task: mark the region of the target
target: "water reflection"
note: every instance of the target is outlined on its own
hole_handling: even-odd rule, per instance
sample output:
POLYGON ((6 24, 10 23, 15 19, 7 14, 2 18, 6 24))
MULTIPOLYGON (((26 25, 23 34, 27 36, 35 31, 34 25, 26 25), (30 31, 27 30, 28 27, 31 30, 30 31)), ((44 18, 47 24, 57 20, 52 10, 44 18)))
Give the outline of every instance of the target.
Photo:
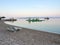
POLYGON ((30 19, 26 20, 27 21, 30 23, 33 22, 41 22, 46 20, 42 20, 38 18, 28 18, 30 19))
POLYGON ((29 20, 28 20, 27 19, 28 23, 37 22, 41 22, 46 20, 35 21, 29 20))

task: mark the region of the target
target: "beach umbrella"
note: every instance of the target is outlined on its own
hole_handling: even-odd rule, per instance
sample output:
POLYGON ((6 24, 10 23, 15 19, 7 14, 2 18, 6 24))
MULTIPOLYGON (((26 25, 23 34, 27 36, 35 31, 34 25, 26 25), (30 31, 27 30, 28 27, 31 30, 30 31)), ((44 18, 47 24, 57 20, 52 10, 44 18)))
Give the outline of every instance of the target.
POLYGON ((1 18, 7 18, 3 16, 4 17, 0 17, 1 18))
POLYGON ((0 21, 2 18, 7 18, 3 16, 4 17, 0 17, 0 21))

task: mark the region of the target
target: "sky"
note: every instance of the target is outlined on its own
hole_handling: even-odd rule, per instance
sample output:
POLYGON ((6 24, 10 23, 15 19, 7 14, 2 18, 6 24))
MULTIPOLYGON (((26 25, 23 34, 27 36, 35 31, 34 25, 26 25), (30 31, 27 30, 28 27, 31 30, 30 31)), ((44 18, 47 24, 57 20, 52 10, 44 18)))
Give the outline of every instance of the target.
POLYGON ((10 17, 8 16, 13 17, 48 17, 46 16, 51 17, 60 17, 60 0, 0 0, 0 16, 5 16, 10 17))

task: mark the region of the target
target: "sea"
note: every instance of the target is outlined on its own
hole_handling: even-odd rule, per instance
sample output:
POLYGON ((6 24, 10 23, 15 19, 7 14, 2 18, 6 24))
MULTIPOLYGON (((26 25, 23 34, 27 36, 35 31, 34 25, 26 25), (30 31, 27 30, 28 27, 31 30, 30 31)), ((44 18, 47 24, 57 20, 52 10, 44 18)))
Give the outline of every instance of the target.
POLYGON ((11 25, 17 26, 25 28, 27 28, 35 30, 48 32, 53 33, 60 34, 60 18, 50 18, 49 20, 42 18, 39 19, 41 20, 45 20, 43 21, 30 21, 30 22, 26 20, 28 19, 16 19, 18 20, 13 22, 9 21, 7 21, 4 23, 11 25))

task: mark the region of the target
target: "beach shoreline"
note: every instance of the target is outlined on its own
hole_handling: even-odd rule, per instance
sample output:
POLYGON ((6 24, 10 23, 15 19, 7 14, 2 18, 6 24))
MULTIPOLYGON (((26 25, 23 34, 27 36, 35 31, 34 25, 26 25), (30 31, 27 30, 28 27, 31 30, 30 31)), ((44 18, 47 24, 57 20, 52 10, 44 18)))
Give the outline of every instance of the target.
POLYGON ((0 45, 60 45, 60 34, 57 34, 46 32, 34 30, 21 27, 22 29, 19 31, 15 32, 11 32, 7 31, 6 27, 7 28, 9 26, 14 26, 12 25, 5 24, 3 21, 0 21, 0 45))

